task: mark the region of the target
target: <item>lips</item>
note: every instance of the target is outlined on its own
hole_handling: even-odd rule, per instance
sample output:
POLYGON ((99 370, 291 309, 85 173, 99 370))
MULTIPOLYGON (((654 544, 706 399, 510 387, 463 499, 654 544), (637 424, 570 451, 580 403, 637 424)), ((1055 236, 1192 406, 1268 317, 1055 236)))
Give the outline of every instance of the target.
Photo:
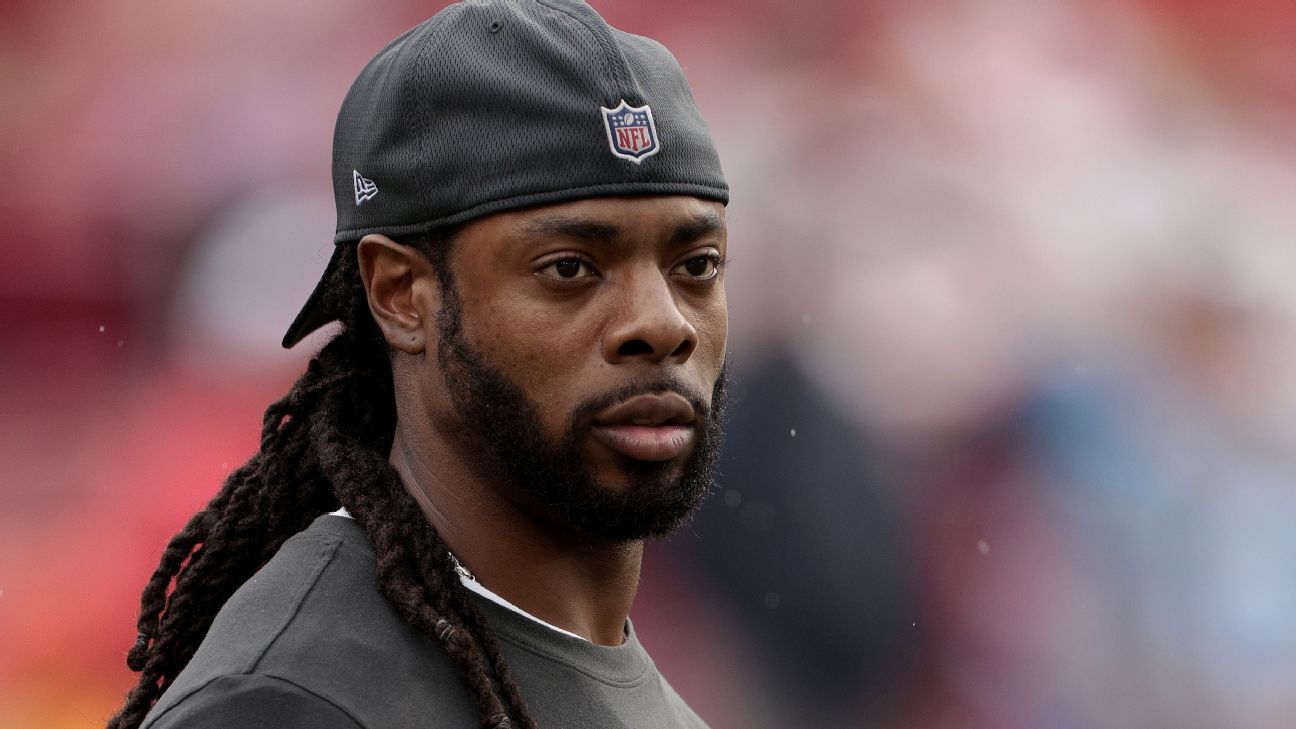
POLYGON ((605 410, 595 417, 591 432, 597 439, 611 449, 633 459, 645 461, 666 461, 674 459, 687 452, 695 437, 694 425, 695 411, 686 398, 673 391, 635 396, 605 410))

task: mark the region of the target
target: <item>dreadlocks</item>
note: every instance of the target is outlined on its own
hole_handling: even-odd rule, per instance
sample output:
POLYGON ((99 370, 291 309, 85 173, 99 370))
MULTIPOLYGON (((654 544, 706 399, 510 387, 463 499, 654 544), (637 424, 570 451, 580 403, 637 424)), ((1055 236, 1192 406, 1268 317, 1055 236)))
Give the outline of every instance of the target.
MULTIPOLYGON (((355 255, 351 255, 328 278, 326 297, 330 310, 344 312, 341 330, 313 359, 285 397, 269 406, 264 415, 259 451, 229 476, 220 491, 171 539, 142 595, 137 640, 127 656, 127 666, 141 675, 120 712, 111 719, 107 729, 134 729, 190 660, 226 599, 275 554, 285 541, 320 515, 344 505, 367 533, 375 549, 379 588, 404 619, 445 648, 475 699, 482 727, 536 727, 505 661, 495 633, 462 586, 446 546, 407 491, 388 459, 395 427, 395 400, 387 346, 368 309, 355 255)), ((453 281, 448 264, 454 232, 440 231, 415 244, 432 262, 446 296, 453 300, 453 281)))

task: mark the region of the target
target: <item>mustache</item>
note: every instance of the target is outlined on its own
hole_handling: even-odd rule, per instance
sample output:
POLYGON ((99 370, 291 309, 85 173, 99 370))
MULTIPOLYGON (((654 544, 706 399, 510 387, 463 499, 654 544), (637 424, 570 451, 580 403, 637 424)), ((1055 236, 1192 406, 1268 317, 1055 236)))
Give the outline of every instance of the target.
MULTIPOLYGON (((685 398, 693 408, 699 425, 706 425, 711 419, 717 393, 713 393, 709 404, 696 389, 676 378, 667 377, 649 381, 630 383, 615 390, 592 397, 581 402, 573 411, 569 419, 572 431, 588 428, 592 425, 594 417, 600 412, 623 401, 639 395, 672 392, 685 398)), ((717 390, 723 389, 724 375, 717 382, 717 390)))

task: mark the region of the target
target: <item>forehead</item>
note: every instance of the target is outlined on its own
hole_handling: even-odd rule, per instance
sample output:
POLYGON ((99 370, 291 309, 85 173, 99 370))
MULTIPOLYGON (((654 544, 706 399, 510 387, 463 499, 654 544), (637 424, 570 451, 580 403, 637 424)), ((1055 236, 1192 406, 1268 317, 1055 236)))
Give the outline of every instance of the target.
POLYGON ((721 203, 689 196, 634 196, 591 198, 494 214, 467 224, 461 231, 460 239, 496 240, 502 243, 510 240, 577 239, 603 243, 632 242, 663 244, 685 244, 704 239, 723 240, 726 232, 725 208, 721 203))

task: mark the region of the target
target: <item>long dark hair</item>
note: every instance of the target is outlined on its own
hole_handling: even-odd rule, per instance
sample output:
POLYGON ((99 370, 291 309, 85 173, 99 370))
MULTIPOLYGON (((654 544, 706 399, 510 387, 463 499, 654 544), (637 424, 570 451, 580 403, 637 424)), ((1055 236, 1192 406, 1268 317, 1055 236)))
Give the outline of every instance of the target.
MULTIPOLYGON (((267 562, 289 537, 305 528, 317 516, 344 505, 373 542, 380 590, 404 619, 445 648, 476 701, 482 727, 536 727, 503 656, 495 633, 461 585, 444 542, 430 525, 388 461, 395 425, 395 400, 387 346, 368 309, 355 255, 350 255, 328 276, 325 305, 341 313, 341 331, 323 347, 285 396, 265 410, 258 453, 228 477, 220 491, 171 539, 142 595, 137 641, 128 653, 127 666, 141 675, 108 729, 134 729, 193 656, 219 609, 235 590, 267 562)), ((432 262, 444 290, 454 286, 449 267, 454 231, 443 231, 411 242, 432 262)))

